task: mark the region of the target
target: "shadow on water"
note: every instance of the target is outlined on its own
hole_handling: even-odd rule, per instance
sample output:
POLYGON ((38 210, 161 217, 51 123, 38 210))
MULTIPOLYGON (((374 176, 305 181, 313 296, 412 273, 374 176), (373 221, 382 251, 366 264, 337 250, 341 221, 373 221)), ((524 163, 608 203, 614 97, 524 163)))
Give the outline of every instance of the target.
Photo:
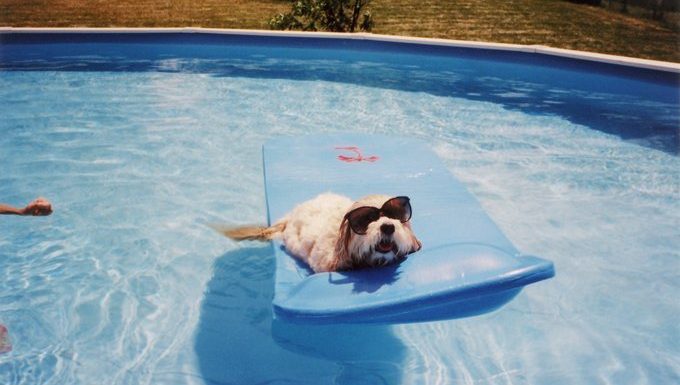
POLYGON ((218 258, 214 264, 214 274, 208 285, 201 305, 200 318, 195 341, 195 350, 201 375, 208 384, 387 384, 400 383, 404 357, 404 345, 393 334, 389 325, 332 325, 316 326, 290 324, 272 319, 271 302, 273 295, 275 264, 271 246, 233 250, 218 258))

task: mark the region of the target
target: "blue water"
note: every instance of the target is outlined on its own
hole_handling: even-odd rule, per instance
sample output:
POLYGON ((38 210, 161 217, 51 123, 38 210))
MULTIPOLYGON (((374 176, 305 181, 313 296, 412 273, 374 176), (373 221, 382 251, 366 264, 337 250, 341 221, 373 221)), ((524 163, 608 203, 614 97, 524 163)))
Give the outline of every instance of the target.
POLYGON ((452 57, 439 52, 368 53, 354 46, 340 51, 270 46, 168 45, 133 46, 98 44, 43 45, 10 42, 0 47, 0 201, 21 206, 40 194, 52 200, 55 214, 45 218, 0 217, 0 322, 8 327, 14 350, 0 356, 0 384, 578 384, 663 384, 680 382, 680 302, 680 159, 678 154, 678 87, 649 73, 639 78, 606 68, 582 68, 569 61, 563 67, 512 57, 513 63, 499 64, 490 58, 452 57), (260 145, 272 136, 348 130, 395 134, 427 140, 521 251, 554 260, 557 277, 529 287, 503 309, 486 315, 453 321, 405 325, 303 327, 272 321, 273 257, 268 244, 235 244, 205 226, 209 223, 264 223, 265 212, 260 145))

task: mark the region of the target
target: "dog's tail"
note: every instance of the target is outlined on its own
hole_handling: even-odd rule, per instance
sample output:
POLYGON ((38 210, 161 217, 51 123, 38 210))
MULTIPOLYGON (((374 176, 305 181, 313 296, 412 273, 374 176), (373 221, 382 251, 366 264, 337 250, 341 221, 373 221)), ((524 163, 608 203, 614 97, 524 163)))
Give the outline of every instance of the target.
POLYGON ((226 227, 215 225, 211 226, 215 230, 229 238, 236 241, 250 240, 269 241, 276 238, 285 228, 285 222, 280 222, 268 227, 251 226, 239 227, 226 227))

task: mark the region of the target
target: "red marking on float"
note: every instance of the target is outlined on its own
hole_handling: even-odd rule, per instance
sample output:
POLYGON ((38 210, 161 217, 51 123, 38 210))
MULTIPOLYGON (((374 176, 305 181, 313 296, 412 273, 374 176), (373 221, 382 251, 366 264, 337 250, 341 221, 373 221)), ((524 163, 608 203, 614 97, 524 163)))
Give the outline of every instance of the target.
POLYGON ((340 150, 352 152, 353 154, 352 156, 344 155, 338 155, 338 160, 349 163, 360 162, 375 162, 380 158, 374 155, 372 156, 364 157, 361 151, 358 147, 354 146, 348 146, 346 147, 335 147, 336 150, 340 150))

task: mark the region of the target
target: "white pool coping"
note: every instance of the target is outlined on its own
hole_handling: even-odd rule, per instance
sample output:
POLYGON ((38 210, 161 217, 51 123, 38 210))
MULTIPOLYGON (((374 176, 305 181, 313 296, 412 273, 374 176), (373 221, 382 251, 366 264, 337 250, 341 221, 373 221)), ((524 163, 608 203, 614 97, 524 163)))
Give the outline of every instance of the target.
POLYGON ((361 40, 450 47, 493 50, 532 53, 632 67, 680 73, 680 63, 669 62, 573 50, 556 48, 540 45, 526 45, 428 38, 385 35, 366 33, 341 33, 261 30, 227 29, 204 28, 198 27, 164 28, 42 28, 20 27, 0 27, 0 33, 14 32, 25 33, 163 33, 192 33, 238 35, 272 37, 320 38, 361 40))

